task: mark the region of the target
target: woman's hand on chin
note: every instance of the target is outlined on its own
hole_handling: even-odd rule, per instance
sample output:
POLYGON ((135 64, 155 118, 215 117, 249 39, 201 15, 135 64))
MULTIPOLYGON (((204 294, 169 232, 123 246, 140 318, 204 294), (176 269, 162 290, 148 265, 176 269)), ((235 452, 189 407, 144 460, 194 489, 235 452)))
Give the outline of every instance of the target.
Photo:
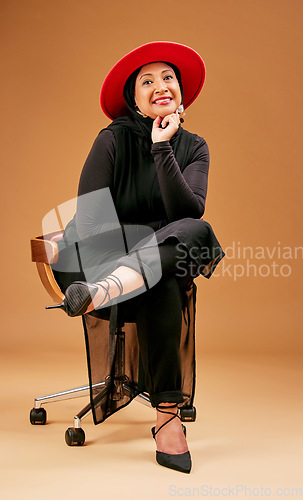
POLYGON ((157 116, 153 123, 152 134, 152 141, 153 143, 170 140, 175 133, 179 127, 180 120, 178 110, 176 112, 168 115, 163 118, 161 116, 157 116))

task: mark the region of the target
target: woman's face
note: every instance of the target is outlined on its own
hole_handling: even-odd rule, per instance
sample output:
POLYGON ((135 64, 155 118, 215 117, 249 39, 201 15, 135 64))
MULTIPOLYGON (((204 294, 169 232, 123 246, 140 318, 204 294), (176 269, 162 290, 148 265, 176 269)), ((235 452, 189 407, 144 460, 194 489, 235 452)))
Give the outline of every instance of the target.
POLYGON ((162 117, 175 112, 181 103, 182 98, 179 84, 174 71, 170 66, 162 62, 155 62, 143 66, 137 76, 135 84, 135 102, 141 112, 154 120, 158 115, 162 117))

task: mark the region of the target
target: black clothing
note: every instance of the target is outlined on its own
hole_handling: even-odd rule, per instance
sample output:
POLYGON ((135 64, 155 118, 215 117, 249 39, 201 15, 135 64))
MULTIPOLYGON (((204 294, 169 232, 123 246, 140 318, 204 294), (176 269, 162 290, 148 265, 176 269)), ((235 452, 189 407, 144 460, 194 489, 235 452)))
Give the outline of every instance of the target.
MULTIPOLYGON (((182 403, 185 378, 187 381, 187 397, 192 399, 194 384, 194 344, 189 335, 194 336, 195 288, 192 279, 200 274, 209 279, 224 253, 210 225, 199 218, 204 214, 209 160, 207 146, 205 140, 180 128, 171 140, 152 144, 148 131, 153 123, 151 119, 125 117, 116 120, 98 135, 88 156, 81 175, 79 186, 77 212, 65 231, 65 240, 61 242, 59 261, 54 268, 63 291, 75 278, 95 282, 106 276, 121 264, 139 271, 142 264, 150 289, 142 294, 142 289, 124 297, 124 302, 119 303, 120 310, 134 310, 136 317, 136 328, 140 346, 141 368, 141 381, 135 364, 138 355, 134 334, 126 334, 134 347, 129 361, 129 376, 150 394, 153 406, 164 401, 182 403), (180 359, 183 355, 181 346, 190 346, 191 380, 188 384, 188 374, 182 373, 180 359), (109 192, 113 200, 117 218, 107 215, 109 192), (159 258, 161 263, 162 279, 159 275, 159 258), (79 255, 83 269, 78 267, 79 255), (149 230, 155 231, 153 239, 149 230), (187 320, 184 314, 187 306, 187 320)), ((96 336, 98 317, 98 311, 83 317, 86 335, 90 379, 91 385, 100 379, 100 367, 106 342, 104 337, 96 336)), ((94 408, 94 420, 97 424, 118 408, 115 403, 107 401, 106 409, 94 408)), ((110 309, 111 301, 105 309, 110 309)))
MULTIPOLYGON (((123 330, 125 334, 125 343, 124 370, 126 383, 138 393, 149 392, 152 407, 162 402, 170 402, 189 407, 193 404, 195 388, 195 322, 196 286, 193 281, 187 289, 175 286, 177 279, 173 276, 163 276, 160 282, 143 294, 118 304, 118 317, 126 321, 123 330), (182 297, 176 301, 168 300, 171 293, 173 300, 177 295, 178 287, 182 297), (179 323, 181 302, 182 308, 181 335, 177 327, 179 323), (140 336, 140 350, 138 338, 140 336)), ((133 396, 129 394, 117 394, 113 375, 118 372, 121 358, 115 330, 117 322, 115 315, 115 305, 82 316, 85 334, 93 418, 95 424, 101 423, 112 414, 131 402, 133 396), (101 388, 97 386, 101 381, 106 381, 108 393, 104 396, 101 388)))
MULTIPOLYGON (((130 141, 128 155, 125 159, 126 169, 122 158, 116 157, 116 144, 127 139, 124 135, 129 135, 126 128, 120 126, 120 131, 112 132, 113 124, 100 133, 96 139, 82 171, 79 185, 78 196, 99 189, 109 187, 112 193, 119 218, 122 223, 133 222, 131 218, 135 218, 136 223, 150 223, 156 230, 175 220, 187 217, 200 218, 204 212, 207 185, 209 162, 209 152, 205 140, 182 129, 184 134, 189 135, 191 139, 186 145, 187 151, 183 151, 178 148, 178 141, 173 142, 174 149, 169 140, 153 144, 145 138, 138 138, 138 142, 142 144, 137 157, 137 151, 133 152, 132 144, 130 141), (114 199, 120 194, 119 190, 123 192, 125 200, 114 199), (140 200, 131 201, 135 196, 140 196, 140 200), (135 212, 140 202, 140 211, 135 212), (184 164, 187 159, 190 163, 184 164)), ((99 210, 92 207, 92 215, 96 218, 99 210)), ((77 220, 77 224, 83 222, 77 220)), ((125 155, 124 150, 121 154, 125 155)))

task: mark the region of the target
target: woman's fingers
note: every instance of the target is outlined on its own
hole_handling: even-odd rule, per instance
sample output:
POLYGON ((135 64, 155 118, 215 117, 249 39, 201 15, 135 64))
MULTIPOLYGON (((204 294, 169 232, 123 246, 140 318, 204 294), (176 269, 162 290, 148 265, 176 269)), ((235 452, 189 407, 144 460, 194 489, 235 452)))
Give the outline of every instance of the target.
POLYGON ((180 121, 179 115, 177 111, 176 112, 171 114, 164 117, 162 121, 162 125, 163 129, 168 123, 176 124, 179 125, 180 121))
POLYGON ((162 121, 162 124, 163 128, 173 120, 173 114, 171 114, 166 116, 165 116, 162 121))
POLYGON ((179 115, 177 111, 176 112, 166 116, 163 119, 159 116, 155 119, 153 125, 152 138, 153 142, 163 141, 166 140, 170 140, 171 138, 178 129, 180 121, 179 115))
POLYGON ((153 127, 158 128, 159 128, 162 120, 163 119, 159 116, 157 116, 153 123, 153 127))

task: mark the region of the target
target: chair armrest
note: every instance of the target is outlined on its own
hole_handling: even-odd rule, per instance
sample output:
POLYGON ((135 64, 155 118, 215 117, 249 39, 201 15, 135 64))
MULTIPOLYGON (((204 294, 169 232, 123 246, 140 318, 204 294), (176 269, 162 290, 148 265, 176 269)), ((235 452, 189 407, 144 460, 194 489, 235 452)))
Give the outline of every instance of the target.
POLYGON ((58 248, 57 241, 62 238, 63 231, 57 231, 57 232, 42 236, 38 236, 30 241, 31 245, 31 260, 36 263, 39 276, 45 289, 55 302, 60 302, 63 300, 64 296, 54 277, 52 269, 50 265, 57 262, 59 253, 58 248))
POLYGON ((58 248, 57 241, 63 237, 59 234, 63 232, 58 232, 54 233, 49 234, 51 235, 39 236, 30 240, 31 246, 31 256, 32 262, 40 262, 48 264, 53 264, 57 262, 59 253, 58 248))

